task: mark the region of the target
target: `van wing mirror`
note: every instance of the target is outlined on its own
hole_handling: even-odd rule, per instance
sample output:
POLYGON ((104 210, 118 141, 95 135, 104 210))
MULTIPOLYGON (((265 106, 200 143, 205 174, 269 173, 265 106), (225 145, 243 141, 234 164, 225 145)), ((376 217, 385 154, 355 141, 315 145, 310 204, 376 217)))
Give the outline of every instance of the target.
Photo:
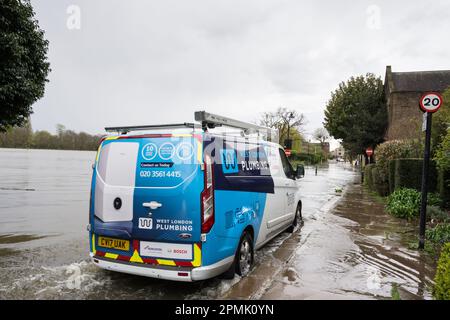
POLYGON ((297 164, 296 177, 296 178, 300 178, 305 176, 305 170, 304 166, 299 164, 298 166, 297 164))

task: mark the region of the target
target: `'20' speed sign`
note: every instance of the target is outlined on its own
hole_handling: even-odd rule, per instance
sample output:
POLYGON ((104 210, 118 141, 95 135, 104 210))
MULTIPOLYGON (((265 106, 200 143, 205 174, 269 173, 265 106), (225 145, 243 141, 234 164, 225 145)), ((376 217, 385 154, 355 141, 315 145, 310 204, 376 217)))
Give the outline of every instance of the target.
POLYGON ((425 112, 435 113, 441 106, 443 101, 442 96, 438 93, 434 92, 430 92, 423 95, 420 100, 420 108, 425 112))

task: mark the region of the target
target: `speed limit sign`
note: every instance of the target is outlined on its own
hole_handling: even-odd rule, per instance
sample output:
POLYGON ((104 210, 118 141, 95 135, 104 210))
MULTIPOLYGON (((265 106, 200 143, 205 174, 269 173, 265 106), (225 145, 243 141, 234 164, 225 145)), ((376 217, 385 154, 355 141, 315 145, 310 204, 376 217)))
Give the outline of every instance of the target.
POLYGON ((424 112, 424 119, 423 128, 425 132, 425 141, 423 162, 422 175, 421 195, 420 212, 419 235, 419 248, 424 250, 426 229, 426 214, 427 208, 429 168, 431 142, 432 120, 432 116, 441 106, 443 102, 442 96, 436 92, 428 92, 421 96, 419 103, 420 107, 424 112))
POLYGON ((425 112, 435 113, 441 106, 443 101, 442 96, 438 93, 434 92, 430 92, 423 95, 420 100, 420 108, 425 112))

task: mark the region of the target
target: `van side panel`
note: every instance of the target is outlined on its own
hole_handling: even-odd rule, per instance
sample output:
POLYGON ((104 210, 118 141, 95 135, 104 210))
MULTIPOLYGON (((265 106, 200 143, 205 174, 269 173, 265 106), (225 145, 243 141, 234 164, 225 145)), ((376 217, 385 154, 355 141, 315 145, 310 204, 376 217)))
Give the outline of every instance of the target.
POLYGON ((207 240, 203 245, 203 264, 208 265, 216 262, 235 254, 236 247, 245 228, 249 226, 253 229, 255 241, 257 239, 263 217, 267 195, 265 193, 247 192, 241 192, 222 190, 217 190, 215 193, 215 223, 211 231, 207 236, 207 240))
POLYGON ((202 257, 204 265, 211 264, 234 255, 241 236, 245 228, 252 227, 255 242, 257 240, 261 227, 266 206, 267 195, 274 193, 274 183, 272 178, 266 153, 264 146, 261 142, 246 140, 236 137, 226 137, 210 135, 204 135, 204 153, 211 155, 214 160, 215 222, 203 246, 203 253, 202 257))

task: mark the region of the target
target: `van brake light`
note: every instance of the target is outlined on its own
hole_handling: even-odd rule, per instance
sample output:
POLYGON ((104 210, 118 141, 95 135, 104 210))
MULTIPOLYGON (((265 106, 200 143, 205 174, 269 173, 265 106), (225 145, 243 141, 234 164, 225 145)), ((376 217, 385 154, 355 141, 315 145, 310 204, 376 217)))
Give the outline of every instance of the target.
POLYGON ((205 154, 204 163, 205 163, 204 168, 204 189, 201 194, 201 218, 202 222, 201 231, 202 233, 206 233, 210 231, 214 223, 214 200, 213 177, 213 165, 211 157, 205 154))

